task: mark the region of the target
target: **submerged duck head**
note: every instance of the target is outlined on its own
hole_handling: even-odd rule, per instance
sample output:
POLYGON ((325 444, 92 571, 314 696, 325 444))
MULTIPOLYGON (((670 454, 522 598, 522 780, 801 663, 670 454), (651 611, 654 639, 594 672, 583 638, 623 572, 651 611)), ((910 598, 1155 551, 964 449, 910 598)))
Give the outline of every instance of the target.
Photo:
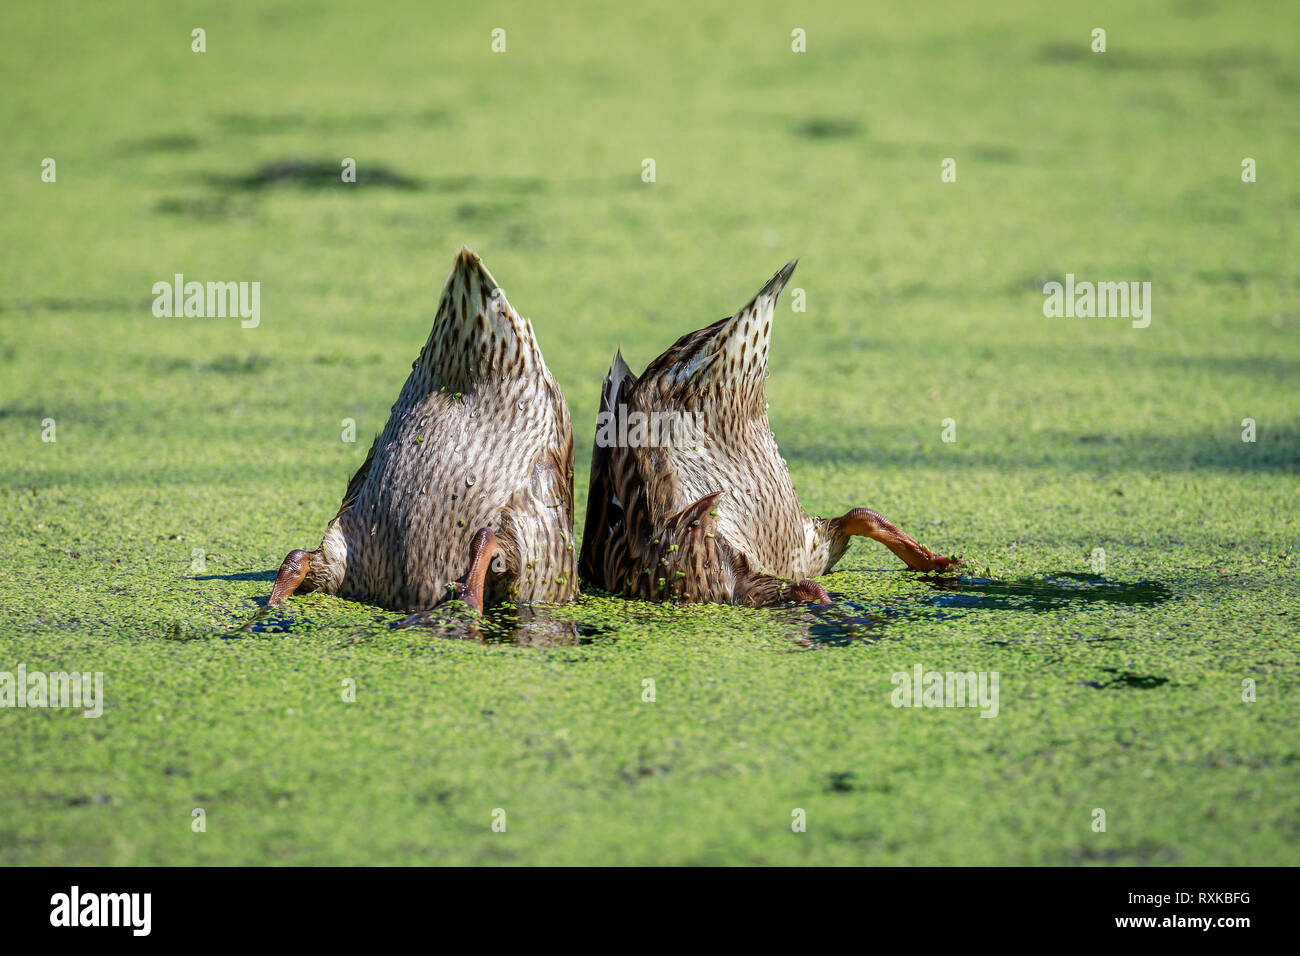
POLYGON ((736 314, 683 336, 636 377, 618 353, 603 384, 580 569, 584 580, 609 591, 645 598, 765 605, 790 600, 828 600, 822 587, 809 579, 829 571, 846 550, 853 533, 883 541, 912 568, 937 571, 952 563, 915 542, 876 512, 859 508, 829 521, 804 512, 768 421, 765 389, 772 325, 777 301, 798 263, 794 260, 777 272, 736 314), (622 423, 652 423, 640 432, 622 423))
POLYGON ((270 603, 280 603, 297 589, 324 591, 394 609, 420 611, 457 596, 480 610, 485 600, 561 601, 577 593, 572 537, 572 431, 566 403, 542 356, 531 323, 517 313, 478 256, 463 246, 456 256, 439 299, 434 323, 384 426, 351 481, 318 549, 290 553, 277 579, 270 603))

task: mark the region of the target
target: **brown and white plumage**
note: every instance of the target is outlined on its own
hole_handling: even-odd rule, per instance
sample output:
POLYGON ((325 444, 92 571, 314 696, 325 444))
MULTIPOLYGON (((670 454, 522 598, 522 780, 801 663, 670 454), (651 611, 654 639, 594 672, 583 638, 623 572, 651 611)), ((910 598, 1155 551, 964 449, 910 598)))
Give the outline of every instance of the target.
MULTIPOLYGON (((319 550, 304 554, 309 566, 300 578, 300 590, 323 590, 396 610, 424 610, 456 592, 480 608, 484 600, 563 601, 578 593, 573 545, 572 432, 567 406, 541 355, 530 321, 519 316, 477 255, 462 247, 445 282, 431 332, 366 460, 349 483, 339 512, 327 527, 319 550)), ((272 603, 287 596, 278 579, 272 603)))
POLYGON ((776 302, 796 266, 793 261, 777 273, 747 305, 731 317, 682 337, 636 378, 618 354, 603 385, 599 423, 609 415, 677 416, 695 424, 687 439, 666 444, 600 442, 594 447, 588 509, 580 566, 583 579, 608 591, 644 598, 763 605, 788 600, 825 600, 825 591, 807 579, 828 572, 847 549, 851 534, 866 534, 884 542, 913 567, 936 570, 952 563, 913 541, 875 512, 857 508, 838 519, 814 518, 804 512, 768 422, 765 385, 771 329, 776 302))

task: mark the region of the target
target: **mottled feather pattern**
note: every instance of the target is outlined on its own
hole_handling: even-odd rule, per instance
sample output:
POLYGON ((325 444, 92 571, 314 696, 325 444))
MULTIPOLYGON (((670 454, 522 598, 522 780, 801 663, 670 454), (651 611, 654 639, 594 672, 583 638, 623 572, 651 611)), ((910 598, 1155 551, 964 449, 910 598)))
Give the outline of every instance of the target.
POLYGON ((578 590, 573 553, 572 432, 566 404, 543 359, 530 322, 520 317, 475 254, 462 248, 445 285, 430 335, 365 463, 350 482, 340 512, 329 528, 307 582, 348 597, 402 610, 426 609, 447 595, 451 584, 467 572, 474 535, 485 526, 498 534, 502 547, 488 577, 489 594, 526 601, 566 601, 578 590))
POLYGON ((828 540, 828 523, 805 514, 768 422, 765 386, 772 320, 777 299, 794 268, 793 262, 778 273, 746 306, 733 316, 682 337, 636 378, 617 357, 602 394, 602 413, 623 405, 631 412, 690 414, 698 429, 692 441, 659 446, 597 448, 594 452, 582 568, 587 579, 609 591, 643 598, 692 600, 760 605, 781 600, 791 580, 825 574, 848 545, 828 540))
POLYGON ((509 600, 529 603, 564 600, 577 593, 576 545, 573 539, 571 519, 562 519, 573 514, 573 448, 571 435, 562 448, 548 447, 534 466, 529 482, 517 491, 505 509, 506 520, 499 529, 503 547, 504 573, 489 576, 489 595, 495 600, 509 600))

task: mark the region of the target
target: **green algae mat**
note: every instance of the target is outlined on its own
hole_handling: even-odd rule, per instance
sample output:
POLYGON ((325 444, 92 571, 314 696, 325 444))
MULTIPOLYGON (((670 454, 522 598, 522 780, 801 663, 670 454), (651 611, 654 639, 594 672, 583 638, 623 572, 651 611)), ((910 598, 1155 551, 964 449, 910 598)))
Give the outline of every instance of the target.
POLYGON ((1152 4, 891 6, 673 3, 616 11, 603 4, 403 4, 372 11, 341 4, 6 4, 0 14, 0 178, 0 864, 1294 864, 1300 861, 1300 726, 1296 506, 1300 464, 1299 13, 1289 5, 1164 0, 1152 4), (636 372, 680 335, 734 312, 789 258, 802 260, 773 320, 768 415, 806 509, 825 516, 867 505, 963 565, 957 574, 923 577, 860 538, 824 583, 837 605, 759 610, 638 603, 589 592, 569 607, 497 610, 478 626, 389 629, 397 614, 327 596, 300 596, 247 631, 287 550, 315 547, 427 335, 440 285, 461 242, 479 252, 535 332, 574 415, 580 531, 601 380, 618 346, 636 372), (155 290, 179 282, 233 283, 242 308, 187 310, 155 290))

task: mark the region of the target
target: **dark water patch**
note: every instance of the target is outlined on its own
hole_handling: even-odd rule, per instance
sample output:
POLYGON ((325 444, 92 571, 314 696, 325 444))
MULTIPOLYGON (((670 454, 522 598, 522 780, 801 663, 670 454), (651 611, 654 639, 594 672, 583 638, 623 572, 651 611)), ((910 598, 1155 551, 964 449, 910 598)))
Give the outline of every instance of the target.
POLYGON ((644 778, 663 775, 671 772, 673 768, 670 764, 650 762, 644 755, 640 755, 637 759, 626 761, 620 764, 616 772, 618 777, 628 783, 635 783, 644 778))
MULTIPOLYGON (((970 577, 927 576, 917 579, 926 585, 929 593, 897 595, 866 603, 831 594, 833 604, 792 604, 776 612, 786 616, 786 638, 804 649, 872 644, 891 637, 907 636, 896 625, 920 621, 944 622, 972 613, 1018 611, 1036 613, 1072 610, 1095 604, 1129 607, 1150 607, 1170 599, 1171 587, 1156 581, 1117 582, 1091 575, 1063 572, 1032 579, 1003 581, 970 577)), ((540 648, 578 647, 617 635, 617 628, 605 622, 595 624, 560 615, 549 605, 491 605, 482 614, 455 600, 386 623, 389 629, 411 629, 443 639, 540 648)), ((315 627, 286 616, 285 609, 265 607, 243 628, 241 633, 287 633, 315 627)), ((1112 676, 1093 682, 1090 686, 1155 687, 1168 681, 1164 678, 1111 671, 1112 676)), ((274 571, 195 576, 193 580, 272 581, 274 571)))
MULTIPOLYGON (((0 419, 11 418, 33 418, 38 421, 50 413, 48 409, 16 406, 0 406, 0 419)), ((12 488, 0 488, 0 493, 8 493, 12 488)), ((34 496, 38 489, 33 488, 29 489, 34 496)))
POLYGON ((994 164, 1012 164, 1018 162, 1020 154, 1016 149, 1010 146, 998 144, 976 144, 966 148, 965 152, 973 159, 994 164))
POLYGON ((237 637, 244 633, 266 634, 280 634, 297 632, 300 628, 301 622, 289 616, 279 609, 265 608, 241 628, 239 632, 230 636, 237 637))
POLYGON ((1151 675, 1140 675, 1130 671, 1124 671, 1117 668, 1101 668, 1110 676, 1083 682, 1085 686, 1101 689, 1152 689, 1168 683, 1170 679, 1151 675))
POLYGON ((339 160, 313 160, 291 157, 264 164, 251 172, 237 176, 208 175, 209 181, 222 188, 247 192, 257 192, 274 187, 290 187, 305 190, 320 190, 361 186, 378 186, 403 190, 418 190, 422 186, 417 179, 398 172, 383 164, 373 163, 359 163, 356 168, 356 183, 344 182, 342 178, 343 168, 339 160))
POLYGON ((927 600, 935 607, 950 610, 1015 610, 1039 612, 1060 610, 1087 604, 1101 603, 1128 606, 1149 606, 1161 603, 1172 597, 1172 588, 1156 581, 1116 582, 1084 574, 1061 572, 1039 578, 1015 581, 1003 581, 966 577, 940 577, 923 579, 937 593, 927 600))
POLYGON ((44 311, 70 313, 96 313, 129 311, 139 307, 139 302, 125 298, 115 299, 87 297, 48 297, 35 299, 13 299, 0 301, 0 313, 13 312, 22 312, 27 313, 44 311))
POLYGON ((261 373, 272 365, 272 361, 265 356, 256 354, 248 354, 241 356, 230 354, 223 354, 208 361, 200 361, 194 364, 197 371, 214 373, 224 375, 245 375, 261 373))
POLYGON ((264 164, 242 175, 209 174, 203 177, 209 183, 223 188, 257 191, 273 186, 294 186, 307 189, 331 188, 337 185, 378 185, 397 189, 426 191, 451 195, 477 193, 522 196, 540 195, 549 192, 550 185, 547 180, 537 177, 484 176, 466 175, 419 178, 402 173, 385 164, 369 162, 356 164, 356 184, 342 182, 342 162, 333 160, 313 160, 300 157, 289 157, 264 164))
POLYGON ((1063 572, 1039 578, 1011 581, 998 581, 969 577, 928 576, 921 579, 935 594, 893 597, 868 605, 832 594, 833 605, 797 605, 792 609, 793 641, 806 648, 841 647, 877 642, 890 636, 891 626, 907 621, 929 620, 942 621, 979 611, 1021 611, 1037 613, 1067 610, 1098 603, 1132 607, 1151 606, 1171 598, 1172 588, 1154 581, 1114 582, 1084 574, 1063 572))
POLYGON ((248 214, 248 210, 233 203, 228 195, 216 196, 172 196, 160 198, 154 206, 155 215, 174 216, 206 220, 220 220, 248 214))
POLYGON ((105 794, 100 793, 96 793, 92 795, 86 794, 78 794, 64 798, 66 805, 70 806, 103 805, 111 802, 111 797, 105 794))
POLYGON ((172 153, 192 151, 198 148, 202 142, 195 136, 183 134, 164 134, 166 135, 150 136, 123 141, 119 147, 122 152, 137 154, 172 153))
POLYGON ((191 371, 197 373, 213 373, 221 375, 236 376, 261 373, 272 366, 272 360, 265 356, 253 353, 241 355, 226 353, 215 357, 206 359, 193 359, 152 357, 149 361, 151 371, 166 373, 170 372, 191 371))
POLYGON ((1081 444, 1101 444, 1114 443, 1119 441, 1119 436, 1115 435, 1091 434, 1083 434, 1075 437, 1074 442, 1081 444))
POLYGON ((598 638, 611 633, 608 627, 579 622, 557 616, 544 605, 515 605, 507 604, 490 606, 482 613, 475 612, 461 601, 449 601, 429 611, 421 612, 390 623, 389 628, 422 628, 444 639, 475 641, 484 644, 506 644, 524 647, 571 647, 591 644, 598 638))
POLYGON ((869 608, 861 604, 832 595, 833 605, 801 605, 793 618, 797 628, 794 639, 799 645, 809 648, 824 646, 851 646, 863 643, 875 643, 884 636, 886 624, 899 616, 899 611, 887 608, 869 608))
POLYGON ((1041 61, 1051 63, 1074 63, 1094 54, 1089 45, 1082 42, 1072 43, 1050 43, 1040 46, 1038 56, 1041 61))
POLYGON ((796 135, 815 140, 848 139, 857 137, 862 131, 862 124, 854 118, 822 117, 807 118, 794 124, 792 128, 796 135))
POLYGON ((855 783, 856 773, 852 771, 830 772, 827 776, 827 784, 825 788, 827 792, 851 792, 859 788, 855 783))
POLYGON ((312 357, 311 361, 315 364, 320 365, 354 368, 366 365, 375 365, 383 363, 383 357, 377 353, 372 352, 364 355, 358 355, 339 352, 324 354, 318 354, 312 357))

